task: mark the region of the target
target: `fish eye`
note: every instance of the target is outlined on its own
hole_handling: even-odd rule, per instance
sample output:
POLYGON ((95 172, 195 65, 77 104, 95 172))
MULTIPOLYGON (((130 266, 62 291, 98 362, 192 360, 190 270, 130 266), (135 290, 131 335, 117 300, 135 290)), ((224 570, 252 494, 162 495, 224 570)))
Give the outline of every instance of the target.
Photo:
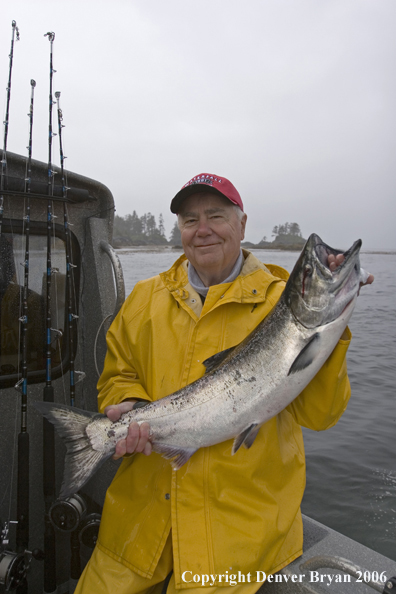
POLYGON ((305 267, 304 274, 304 276, 311 275, 312 275, 313 269, 311 265, 309 264, 308 263, 305 267))

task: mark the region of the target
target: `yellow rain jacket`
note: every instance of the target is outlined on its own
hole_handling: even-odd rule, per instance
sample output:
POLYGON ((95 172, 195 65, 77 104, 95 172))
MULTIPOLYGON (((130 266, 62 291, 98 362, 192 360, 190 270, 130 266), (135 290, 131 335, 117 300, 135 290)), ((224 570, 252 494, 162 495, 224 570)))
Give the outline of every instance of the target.
MULTIPOLYGON (((196 574, 254 573, 258 570, 272 573, 282 568, 301 554, 303 537, 300 505, 305 485, 305 459, 301 425, 316 430, 324 430, 335 424, 346 408, 350 393, 345 357, 350 338, 349 329, 346 340, 341 340, 321 370, 296 400, 278 415, 262 425, 251 449, 241 448, 235 455, 231 455, 232 440, 198 450, 180 470, 173 471, 169 462, 156 453, 125 457, 107 492, 97 546, 104 552, 143 577, 151 578, 170 531, 172 538, 176 588, 190 588, 197 584, 183 582, 181 575, 186 571, 196 574)), ((252 253, 244 251, 245 261, 241 274, 233 282, 210 287, 204 304, 188 282, 186 257, 180 257, 169 271, 137 284, 114 321, 107 335, 108 350, 102 375, 98 383, 100 410, 129 398, 157 400, 198 379, 205 371, 203 360, 242 341, 272 309, 282 293, 288 273, 278 266, 263 266, 252 253)))

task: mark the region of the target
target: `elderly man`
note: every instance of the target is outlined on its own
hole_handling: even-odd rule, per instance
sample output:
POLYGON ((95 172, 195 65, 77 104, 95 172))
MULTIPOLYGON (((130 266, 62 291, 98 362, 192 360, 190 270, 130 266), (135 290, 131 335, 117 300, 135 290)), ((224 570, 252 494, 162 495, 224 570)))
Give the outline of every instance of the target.
MULTIPOLYGON (((232 588, 232 594, 256 592, 260 584, 255 582, 257 570, 273 574, 302 554, 302 524, 300 506, 305 484, 305 461, 301 425, 316 430, 324 430, 336 423, 346 408, 350 393, 345 358, 351 335, 347 329, 323 368, 292 404, 261 427, 253 447, 231 456, 231 441, 198 450, 180 470, 173 471, 169 462, 151 451, 148 424, 131 424, 128 437, 117 444, 116 457, 126 456, 107 493, 97 546, 77 588, 77 592, 132 594, 136 592, 161 592, 165 578, 174 570, 166 590, 187 589, 193 592, 203 584, 202 576, 213 575, 205 589, 232 588)), ((226 178, 208 174, 200 174, 188 182, 172 200, 171 209, 178 217, 184 253, 168 271, 137 284, 107 333, 108 350, 102 375, 99 381, 99 407, 113 420, 132 408, 167 395, 203 376, 205 359, 242 341, 274 307, 284 289, 287 272, 277 266, 261 264, 253 254, 241 249, 247 219, 239 193, 226 178)), ((341 255, 329 263, 334 270, 342 260, 341 255)))

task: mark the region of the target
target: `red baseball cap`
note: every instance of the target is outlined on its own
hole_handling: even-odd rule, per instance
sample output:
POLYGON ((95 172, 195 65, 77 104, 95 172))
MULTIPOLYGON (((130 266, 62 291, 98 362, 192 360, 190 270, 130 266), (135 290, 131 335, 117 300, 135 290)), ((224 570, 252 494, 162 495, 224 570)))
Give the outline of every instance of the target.
POLYGON ((178 193, 174 197, 170 205, 171 212, 177 214, 184 199, 193 194, 211 192, 226 198, 243 210, 243 203, 240 195, 234 186, 230 181, 223 177, 206 173, 203 173, 196 176, 186 183, 178 193))

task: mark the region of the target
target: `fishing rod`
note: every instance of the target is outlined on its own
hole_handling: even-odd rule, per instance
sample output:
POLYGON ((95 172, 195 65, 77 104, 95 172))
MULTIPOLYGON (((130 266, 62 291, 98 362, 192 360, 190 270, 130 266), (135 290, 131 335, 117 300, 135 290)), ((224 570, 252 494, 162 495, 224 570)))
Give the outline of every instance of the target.
MULTIPOLYGON (((17 492, 17 518, 16 541, 18 551, 26 551, 29 544, 29 500, 30 480, 29 455, 30 451, 29 436, 27 428, 27 414, 28 354, 27 338, 28 322, 29 267, 30 253, 29 249, 30 229, 30 201, 31 179, 32 144, 34 93, 36 83, 32 78, 31 83, 31 95, 29 115, 29 144, 28 149, 27 172, 25 183, 25 191, 27 195, 26 212, 24 219, 25 250, 24 267, 24 283, 22 293, 22 314, 20 318, 22 345, 22 377, 15 387, 21 386, 21 419, 20 432, 18 436, 18 469, 17 492)), ((27 583, 25 578, 17 589, 18 594, 27 593, 27 583)))
POLYGON ((18 28, 15 21, 12 21, 12 27, 11 48, 9 56, 9 73, 7 89, 7 94, 6 111, 4 123, 4 132, 3 147, 1 163, 0 199, 0 237, 2 232, 2 226, 4 207, 4 198, 3 194, 5 177, 7 168, 7 163, 6 156, 9 120, 9 110, 11 94, 11 82, 13 59, 15 36, 17 41, 18 41, 20 37, 18 28))
POLYGON ((30 209, 33 117, 35 80, 31 80, 31 95, 29 116, 29 141, 25 180, 26 210, 23 218, 24 222, 25 251, 23 264, 24 268, 24 278, 23 287, 20 293, 21 303, 21 316, 19 320, 20 324, 22 369, 21 376, 15 387, 22 394, 21 403, 21 411, 20 432, 18 436, 18 466, 17 489, 17 520, 7 522, 1 535, 2 545, 9 543, 8 536, 9 529, 11 524, 16 524, 16 537, 17 553, 10 550, 3 551, 0 557, 0 585, 4 585, 6 592, 16 590, 17 594, 27 594, 28 590, 27 576, 32 559, 40 560, 44 557, 40 549, 28 550, 29 540, 29 505, 30 483, 30 467, 29 463, 30 447, 27 420, 28 353, 27 331, 28 327, 28 308, 29 286, 30 256, 29 240, 30 236, 30 209))
MULTIPOLYGON (((66 158, 63 151, 62 128, 64 127, 63 123, 63 113, 60 107, 60 94, 59 90, 55 95, 57 103, 58 127, 61 173, 61 179, 63 198, 64 198, 63 205, 65 240, 66 266, 66 294, 68 329, 69 363, 69 389, 70 405, 75 406, 75 378, 74 355, 74 329, 75 323, 78 317, 73 311, 74 295, 73 269, 75 268, 72 261, 71 241, 68 217, 67 202, 67 190, 64 168, 64 161, 66 158)), ((61 519, 61 523, 72 517, 75 521, 74 525, 70 531, 70 585, 73 592, 81 574, 79 528, 82 517, 84 517, 86 510, 86 505, 84 499, 78 496, 77 498, 72 498, 67 502, 59 502, 50 508, 51 518, 54 524, 54 512, 57 508, 61 519)), ((64 530, 65 526, 59 525, 58 521, 54 525, 64 530)))
POLYGON ((74 330, 75 322, 79 317, 73 312, 74 296, 73 291, 74 287, 73 276, 73 270, 75 266, 72 261, 71 241, 68 217, 67 200, 67 193, 68 189, 66 185, 64 169, 64 161, 66 158, 63 152, 62 131, 63 126, 63 114, 60 105, 60 94, 59 90, 55 95, 57 103, 58 129, 60 156, 62 192, 64 200, 63 205, 65 240, 66 268, 66 295, 67 309, 68 331, 69 355, 69 373, 70 405, 75 406, 75 389, 74 344, 74 330))
MULTIPOLYGON (((53 43, 55 36, 55 32, 48 32, 44 36, 48 37, 50 45, 49 123, 48 136, 48 190, 47 213, 47 263, 46 286, 46 380, 43 392, 43 400, 47 402, 54 402, 54 390, 52 383, 51 312, 51 297, 52 257, 51 248, 53 215, 52 211, 53 179, 54 173, 52 169, 52 139, 53 135, 52 126, 52 108, 54 103, 52 94, 53 78, 53 43)), ((55 448, 54 431, 49 423, 43 423, 43 486, 45 507, 44 556, 44 592, 49 594, 57 591, 56 576, 55 532, 50 520, 49 513, 52 501, 55 497, 55 448)))

